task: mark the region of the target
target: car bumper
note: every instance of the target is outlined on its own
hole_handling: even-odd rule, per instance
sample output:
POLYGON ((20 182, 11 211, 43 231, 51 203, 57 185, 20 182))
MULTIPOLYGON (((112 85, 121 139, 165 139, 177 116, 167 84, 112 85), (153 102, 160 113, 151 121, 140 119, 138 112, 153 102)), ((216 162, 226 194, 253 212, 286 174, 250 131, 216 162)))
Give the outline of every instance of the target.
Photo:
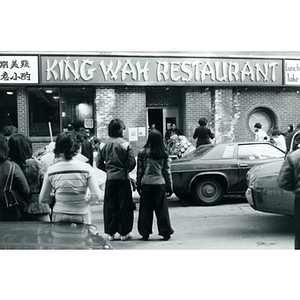
POLYGON ((247 188, 246 193, 245 191, 245 196, 247 201, 250 205, 250 206, 255 208, 255 206, 253 196, 252 190, 251 188, 247 188))

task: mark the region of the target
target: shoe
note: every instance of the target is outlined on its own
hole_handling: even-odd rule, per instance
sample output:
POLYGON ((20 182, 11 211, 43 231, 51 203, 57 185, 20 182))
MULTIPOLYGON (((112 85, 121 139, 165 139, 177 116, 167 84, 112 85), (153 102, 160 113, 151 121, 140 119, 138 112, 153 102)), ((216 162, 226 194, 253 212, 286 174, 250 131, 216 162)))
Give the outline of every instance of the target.
POLYGON ((121 235, 120 239, 122 240, 120 241, 125 241, 132 238, 132 235, 130 234, 128 234, 124 236, 121 235))
POLYGON ((142 238, 143 241, 147 241, 149 239, 149 235, 144 235, 142 238))
POLYGON ((171 237, 169 234, 168 236, 164 236, 163 239, 164 240, 166 241, 170 239, 171 237))
POLYGON ((107 240, 109 241, 113 241, 114 240, 114 236, 110 235, 107 235, 107 240))

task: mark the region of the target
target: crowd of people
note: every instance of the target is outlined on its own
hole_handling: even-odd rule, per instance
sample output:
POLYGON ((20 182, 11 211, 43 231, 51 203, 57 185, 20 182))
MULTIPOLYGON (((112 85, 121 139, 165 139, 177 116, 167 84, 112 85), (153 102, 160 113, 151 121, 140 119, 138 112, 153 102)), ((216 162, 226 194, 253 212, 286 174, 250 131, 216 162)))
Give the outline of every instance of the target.
MULTIPOLYGON (((182 136, 174 123, 164 136, 155 127, 149 130, 147 142, 143 148, 139 151, 136 159, 130 144, 125 138, 125 125, 121 119, 112 119, 108 126, 108 138, 101 142, 86 129, 81 127, 78 132, 70 125, 67 130, 58 135, 55 142, 51 142, 39 157, 32 152, 32 144, 29 138, 19 132, 15 126, 6 126, 0 136, 0 204, 0 221, 41 221, 78 223, 91 224, 92 217, 89 205, 92 198, 96 201, 101 201, 102 195, 98 184, 94 166, 106 173, 103 207, 104 231, 110 241, 117 239, 124 241, 130 239, 134 221, 133 207, 132 182, 129 173, 136 169, 136 189, 140 196, 140 202, 137 229, 143 240, 147 241, 152 233, 153 213, 157 220, 158 234, 162 236, 164 240, 168 240, 174 232, 172 228, 168 209, 167 198, 173 194, 173 186, 171 172, 171 158, 167 143, 177 136, 182 136), (25 206, 17 206, 10 208, 6 207, 3 190, 12 165, 14 166, 13 181, 13 187, 26 202, 25 206), (95 163, 93 156, 97 153, 95 163)), ((289 151, 291 139, 295 132, 300 131, 300 123, 296 128, 289 123, 287 132, 283 133, 277 128, 268 136, 260 123, 255 123, 255 141, 264 141, 272 143, 284 151, 289 151)), ((200 118, 193 135, 196 140, 196 147, 211 143, 215 136, 211 129, 207 127, 207 118, 200 118)), ((295 148, 300 143, 296 140, 291 147, 295 148)), ((281 182, 282 187, 290 189, 285 183, 281 182)), ((294 208, 300 215, 300 207, 294 208)), ((288 173, 288 178, 292 178, 292 174, 288 173)), ((291 165, 296 163, 288 160, 291 165)), ((300 245, 300 230, 298 245, 300 245)))
POLYGON ((29 138, 22 134, 15 127, 5 128, 0 136, 0 189, 3 191, 11 165, 15 164, 12 188, 17 191, 26 202, 26 206, 16 206, 9 208, 5 205, 4 192, 0 193, 0 221, 38 221, 61 222, 91 224, 92 217, 89 205, 92 194, 94 200, 100 202, 102 196, 93 166, 93 153, 97 150, 96 167, 105 172, 106 177, 103 210, 104 230, 109 241, 119 238, 123 241, 130 239, 133 226, 133 209, 132 182, 128 174, 137 166, 137 175, 136 186, 141 198, 138 222, 138 230, 144 241, 152 234, 153 213, 156 214, 159 233, 164 240, 168 240, 174 232, 171 226, 166 198, 173 194, 173 189, 170 168, 170 158, 161 133, 155 129, 150 132, 146 145, 139 153, 137 162, 129 142, 124 137, 125 125, 121 119, 113 119, 108 126, 108 138, 102 142, 97 141, 93 144, 89 139, 88 131, 81 128, 77 133, 72 126, 58 135, 55 142, 50 143, 38 158, 32 153, 32 144, 29 138))

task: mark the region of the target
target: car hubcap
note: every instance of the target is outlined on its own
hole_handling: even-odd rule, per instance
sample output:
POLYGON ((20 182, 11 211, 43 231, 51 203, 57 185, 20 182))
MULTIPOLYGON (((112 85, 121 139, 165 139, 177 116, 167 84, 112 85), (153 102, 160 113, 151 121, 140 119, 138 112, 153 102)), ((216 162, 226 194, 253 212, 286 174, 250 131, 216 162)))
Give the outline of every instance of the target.
POLYGON ((205 187, 204 185, 202 192, 205 197, 212 197, 216 192, 216 190, 214 186, 210 185, 206 185, 205 187))

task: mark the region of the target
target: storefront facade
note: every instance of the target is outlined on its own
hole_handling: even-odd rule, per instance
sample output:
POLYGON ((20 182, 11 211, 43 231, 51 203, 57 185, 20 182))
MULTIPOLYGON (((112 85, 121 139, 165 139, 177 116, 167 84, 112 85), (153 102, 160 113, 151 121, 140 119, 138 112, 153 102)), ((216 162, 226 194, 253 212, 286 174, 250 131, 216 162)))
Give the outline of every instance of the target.
POLYGON ((129 53, 97 55, 41 54, 0 54, 0 130, 7 125, 15 125, 21 133, 30 137, 35 151, 43 146, 71 123, 77 131, 80 127, 88 128, 101 139, 107 138, 107 126, 112 118, 121 118, 126 126, 126 138, 130 140, 135 153, 145 145, 149 126, 154 123, 163 134, 174 122, 191 143, 196 144, 192 137, 200 117, 206 117, 209 121, 209 125, 216 134, 216 142, 233 141, 245 141, 254 139, 253 126, 256 122, 261 122, 264 130, 269 132, 276 127, 285 132, 288 124, 300 122, 299 110, 300 106, 300 57, 236 56, 225 57, 192 55, 188 53, 179 55, 152 53, 146 55, 129 53))

